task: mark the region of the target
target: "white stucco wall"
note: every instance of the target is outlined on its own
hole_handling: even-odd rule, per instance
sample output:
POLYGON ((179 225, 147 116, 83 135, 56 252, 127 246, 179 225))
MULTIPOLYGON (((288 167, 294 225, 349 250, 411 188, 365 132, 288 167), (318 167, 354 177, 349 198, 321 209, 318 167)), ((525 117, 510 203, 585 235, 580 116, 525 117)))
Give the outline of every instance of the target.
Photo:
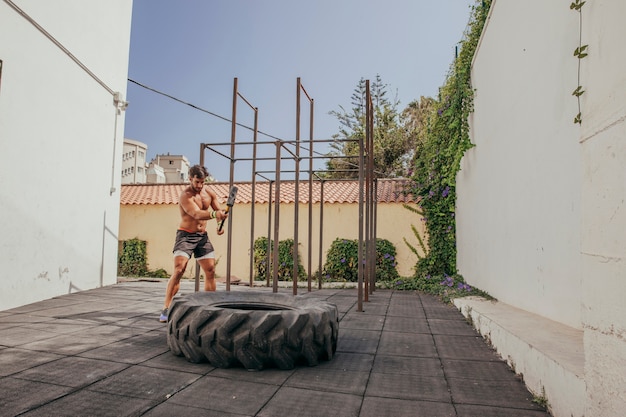
POLYGON ((578 111, 571 92, 577 87, 577 60, 571 55, 578 42, 578 18, 564 1, 529 0, 524 2, 495 1, 473 64, 472 80, 475 90, 475 110, 471 118, 471 140, 477 146, 468 151, 463 159, 457 183, 458 200, 457 217, 458 268, 469 283, 486 291, 501 301, 577 328, 581 328, 580 213, 580 164, 579 127, 572 122, 578 111))
POLYGON ((619 0, 593 0, 583 8, 583 44, 589 44, 589 56, 582 61, 581 82, 586 92, 582 97, 581 108, 583 119, 579 145, 582 153, 581 258, 581 270, 583 278, 582 317, 584 331, 585 365, 585 377, 587 385, 587 403, 586 416, 622 416, 626 413, 626 273, 626 56, 621 52, 626 34, 626 2, 619 0))
MULTIPOLYGON (((0 1, 0 58, 3 62, 2 79, 0 87, 0 151, 3 161, 0 168, 0 263, 3 273, 3 287, 0 293, 0 311, 62 294, 116 283, 120 174, 124 121, 124 113, 115 107, 112 93, 100 84, 31 23, 4 1, 0 1)), ((14 0, 12 1, 57 40, 113 91, 126 92, 132 1, 120 0, 89 2, 78 0, 14 0)))
POLYGON ((471 118, 472 140, 477 146, 466 154, 457 183, 458 198, 457 225, 460 272, 472 283, 504 302, 581 330, 584 335, 584 416, 623 416, 626 411, 626 281, 626 55, 621 53, 626 35, 626 3, 622 0, 596 0, 586 2, 582 10, 583 21, 581 37, 578 12, 569 9, 570 1, 529 0, 524 2, 494 0, 490 18, 475 58, 472 79, 476 90, 475 111, 471 118), (590 54, 581 61, 580 84, 585 91, 581 99, 582 125, 572 123, 578 107, 572 93, 577 85, 578 60, 572 55, 579 42, 579 35, 590 54))

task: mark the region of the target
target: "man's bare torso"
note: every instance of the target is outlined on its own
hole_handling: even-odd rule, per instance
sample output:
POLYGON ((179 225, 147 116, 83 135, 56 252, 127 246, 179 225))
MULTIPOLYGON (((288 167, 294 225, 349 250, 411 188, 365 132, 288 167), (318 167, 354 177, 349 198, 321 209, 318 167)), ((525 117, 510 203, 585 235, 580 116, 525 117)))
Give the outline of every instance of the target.
POLYGON ((193 206, 197 206, 198 209, 205 210, 211 208, 212 197, 204 186, 201 191, 197 192, 191 187, 187 187, 181 194, 179 203, 179 207, 181 216, 181 221, 178 228, 191 232, 198 232, 202 233, 206 231, 207 220, 197 220, 186 211, 185 207, 189 207, 189 203, 193 206))

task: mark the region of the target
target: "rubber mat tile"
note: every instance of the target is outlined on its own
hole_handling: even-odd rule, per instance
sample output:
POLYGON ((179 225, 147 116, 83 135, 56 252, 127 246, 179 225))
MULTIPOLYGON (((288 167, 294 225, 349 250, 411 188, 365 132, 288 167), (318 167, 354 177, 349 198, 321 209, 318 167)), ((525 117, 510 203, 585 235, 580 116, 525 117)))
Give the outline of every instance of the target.
POLYGON ((128 365, 107 361, 75 357, 67 357, 38 366, 13 375, 13 377, 51 384, 66 386, 75 388, 89 385, 125 369, 128 365))
POLYGON ((316 367, 310 368, 300 368, 288 379, 284 386, 321 391, 359 395, 363 395, 369 376, 369 372, 341 371, 324 370, 316 367))
POLYGON ((549 417, 549 414, 545 411, 521 409, 500 407, 492 407, 476 405, 470 405, 458 404, 456 407, 458 417, 500 417, 504 416, 509 417, 549 417))
POLYGON ((40 352, 34 352, 30 350, 26 350, 17 348, 7 348, 0 350, 0 376, 6 376, 49 362, 59 359, 65 356, 50 353, 40 352))
POLYGON ((160 404, 143 415, 143 417, 170 417, 174 416, 195 417, 253 417, 248 415, 227 413, 228 412, 199 408, 189 405, 172 404, 168 402, 160 404))
POLYGON ((278 386, 261 383, 255 383, 244 381, 237 381, 228 379, 213 377, 208 375, 203 377, 192 385, 170 398, 169 402, 184 405, 192 404, 197 407, 204 408, 216 411, 227 412, 246 415, 255 415, 274 394, 278 390, 278 386))
POLYGON ((98 337, 103 336, 117 340, 122 340, 135 335, 142 334, 146 333, 149 330, 143 329, 139 329, 124 327, 119 326, 111 324, 101 324, 101 325, 92 327, 81 332, 81 336, 87 337, 94 336, 98 337))
POLYGON ((78 354, 79 356, 89 358, 97 358, 129 364, 138 364, 167 352, 169 351, 166 341, 160 345, 152 346, 132 340, 133 338, 111 343, 104 346, 89 350, 78 354))
POLYGON ((358 306, 356 303, 350 311, 350 313, 359 313, 365 315, 374 315, 383 316, 387 314, 387 308, 388 308, 387 304, 378 304, 363 302, 363 311, 360 312, 356 310, 358 306))
POLYGON ((319 369, 329 370, 352 371, 360 371, 369 372, 372 368, 374 360, 374 354, 366 354, 343 352, 336 352, 332 359, 329 361, 323 361, 318 364, 319 369))
MULTIPOLYGON (((0 414, 4 416, 15 416, 26 411, 33 409, 41 405, 53 400, 70 392, 72 388, 13 378, 8 377, 0 379, 0 414)), ((49 416, 54 414, 47 414, 49 416)))
POLYGON ((86 330, 95 326, 95 324, 79 320, 56 319, 52 321, 48 322, 25 324, 24 327, 38 331, 42 330, 46 332, 50 332, 60 334, 68 334, 86 330))
POLYGON ((418 401, 398 399, 374 397, 365 397, 359 417, 379 417, 383 416, 404 417, 456 417, 456 413, 453 405, 449 403, 429 401, 418 401))
POLYGON ((404 375, 400 376, 393 374, 372 373, 366 391, 366 397, 381 397, 411 400, 424 400, 451 403, 451 399, 445 379, 436 377, 425 377, 413 375, 404 375))
POLYGON ((57 336, 22 345, 23 348, 25 349, 55 353, 63 355, 75 355, 113 342, 118 341, 118 337, 106 336, 94 336, 86 337, 80 336, 57 335, 57 336))
POLYGON ((120 395, 162 401, 168 398, 197 380, 200 376, 196 374, 167 370, 163 370, 141 366, 132 366, 120 372, 90 386, 87 389, 91 391, 103 392, 116 395, 120 395))
POLYGON ((434 377, 444 377, 444 373, 439 358, 434 358, 399 356, 388 356, 378 354, 375 359, 372 372, 377 373, 381 373, 401 375, 410 375, 434 377))
POLYGON ((425 319, 426 317, 425 313, 421 304, 415 303, 393 303, 389 305, 387 313, 387 317, 404 317, 412 319, 425 319))
POLYGON ((464 318, 451 319, 453 320, 443 319, 428 319, 428 323, 432 334, 435 335, 439 334, 442 335, 467 336, 477 336, 478 334, 470 324, 464 318))
POLYGON ((542 411, 541 407, 532 402, 533 396, 526 388, 522 382, 513 378, 510 381, 470 380, 459 378, 448 378, 448 382, 454 403, 459 404, 485 405, 490 406, 512 408, 535 410, 542 411))
POLYGON ((340 329, 349 329, 372 330, 381 331, 385 322, 385 316, 364 315, 359 313, 350 313, 344 316, 340 322, 340 329))
POLYGON ((236 381, 246 381, 255 383, 259 383, 275 385, 282 385, 296 370, 282 370, 274 368, 270 368, 259 371, 252 371, 242 368, 231 368, 225 369, 217 368, 210 372, 209 376, 230 379, 236 381))
POLYGON ((126 327, 142 329, 150 330, 161 329, 166 329, 166 323, 160 323, 158 320, 160 312, 156 311, 144 315, 123 320, 116 322, 115 324, 121 327, 126 327))
POLYGON ((509 367, 504 361, 487 361, 465 360, 458 360, 442 359, 442 365, 447 378, 465 378, 475 380, 501 380, 510 381, 519 378, 509 367))
POLYGON ((21 416, 24 417, 48 417, 53 416, 76 417, 92 416, 105 417, 120 417, 141 415, 157 404, 155 401, 114 395, 110 394, 82 390, 59 399, 43 406, 21 416))
POLYGON ((347 329, 343 330, 340 328, 337 345, 337 351, 341 352, 364 353, 372 354, 376 353, 381 332, 375 331, 347 329))
POLYGON ((426 333, 430 334, 430 329, 428 323, 426 319, 420 319, 412 317, 393 317, 388 315, 386 318, 385 323, 383 330, 386 332, 388 331, 395 332, 420 333, 426 333))
POLYGON ((52 338, 58 336, 58 333, 48 332, 43 330, 37 331, 21 326, 19 327, 14 327, 3 330, 1 343, 5 346, 14 347, 25 345, 35 342, 52 338))
POLYGON ((336 417, 358 417, 363 397, 354 395, 338 393, 315 391, 308 390, 290 387, 282 387, 263 409, 257 415, 257 417, 284 417, 288 416, 307 417, 319 417, 323 416, 336 417))
POLYGON ((193 363, 189 362, 182 356, 176 356, 169 351, 156 357, 141 363, 142 366, 179 371, 184 372, 195 373, 200 375, 204 375, 216 368, 208 363, 193 363))
POLYGON ((446 319, 450 320, 461 319, 465 320, 463 316, 459 310, 451 306, 445 305, 443 304, 439 307, 430 307, 424 306, 424 311, 427 319, 446 319))
POLYGON ((383 332, 380 341, 378 348, 378 354, 385 355, 398 355, 405 356, 428 357, 436 357, 437 353, 431 334, 410 333, 392 332, 383 332))
POLYGON ((26 313, 30 313, 36 311, 49 310, 47 309, 62 307, 67 307, 73 305, 81 304, 83 302, 74 298, 70 299, 64 298, 59 298, 55 297, 55 298, 48 299, 33 303, 13 308, 9 310, 4 310, 12 315, 26 313))
POLYGON ((489 347, 484 339, 479 336, 460 336, 438 335, 433 336, 439 355, 443 359, 460 359, 486 361, 501 361, 502 359, 489 347))

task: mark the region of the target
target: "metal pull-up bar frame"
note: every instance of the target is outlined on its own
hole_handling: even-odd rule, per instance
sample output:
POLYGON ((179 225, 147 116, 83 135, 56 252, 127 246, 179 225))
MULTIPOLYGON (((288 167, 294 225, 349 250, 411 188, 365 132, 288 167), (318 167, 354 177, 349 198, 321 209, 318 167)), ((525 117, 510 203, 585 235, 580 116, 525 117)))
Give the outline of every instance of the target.
MULTIPOLYGON (((312 291, 312 256, 313 180, 315 176, 320 182, 320 215, 318 287, 322 289, 322 270, 324 183, 326 180, 319 175, 323 170, 313 171, 313 159, 330 159, 334 156, 324 155, 317 158, 314 154, 314 142, 358 141, 359 147, 358 163, 359 185, 359 219, 358 228, 359 236, 358 259, 358 311, 362 311, 363 294, 365 285, 365 302, 373 291, 375 286, 376 244, 376 198, 377 190, 373 166, 373 122, 374 118, 369 81, 366 81, 366 121, 365 138, 351 139, 315 140, 313 136, 314 116, 314 102, 302 85, 298 76, 296 88, 296 130, 295 141, 277 140, 273 142, 258 142, 258 108, 253 106, 238 90, 238 79, 234 77, 231 129, 231 143, 202 143, 200 147, 200 164, 204 166, 204 150, 209 149, 230 161, 229 188, 234 186, 234 165, 237 160, 252 160, 251 230, 250 239, 250 287, 254 280, 254 239, 257 174, 269 181, 268 212, 268 266, 271 248, 272 258, 273 291, 277 293, 278 271, 278 249, 279 235, 281 172, 291 172, 295 173, 294 192, 294 239, 293 295, 297 294, 298 276, 299 272, 298 249, 300 160, 309 159, 308 174, 309 213, 308 226, 308 291, 312 291), (254 111, 254 134, 252 142, 236 142, 237 103, 240 98, 254 111), (304 93, 310 104, 309 131, 309 156, 304 158, 300 156, 301 104, 301 93, 304 93), (270 171, 257 171, 256 161, 275 159, 274 181, 261 174, 270 171), (235 158, 235 145, 253 145, 253 158, 235 158), (258 145, 271 145, 275 145, 275 157, 259 158, 257 155, 258 145), (295 171, 281 171, 281 163, 282 159, 295 161, 295 171), (271 247, 271 236, 272 202, 274 205, 274 247, 271 247), (230 145, 230 157, 212 147, 230 145), (283 157, 282 152, 283 148, 289 153, 290 157, 283 157), (295 151, 289 149, 287 145, 295 145, 295 151), (272 185, 274 189, 272 200, 272 185)), ((231 210, 228 226, 226 291, 230 291, 233 214, 231 210)), ((199 270, 196 266, 196 291, 199 291, 199 270)), ((333 172, 347 171, 354 172, 354 170, 334 170, 333 172)), ((269 273, 267 269, 267 284, 269 287, 269 273)), ((338 157, 343 159, 352 158, 344 155, 338 157)))

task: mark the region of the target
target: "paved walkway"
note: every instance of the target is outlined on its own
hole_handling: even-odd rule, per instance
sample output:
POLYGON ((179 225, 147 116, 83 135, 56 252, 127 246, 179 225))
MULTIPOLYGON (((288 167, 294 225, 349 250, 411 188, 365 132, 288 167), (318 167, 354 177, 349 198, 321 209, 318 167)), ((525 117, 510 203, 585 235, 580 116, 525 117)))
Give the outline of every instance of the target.
MULTIPOLYGON (((535 404, 522 382, 477 334, 454 307, 443 304, 433 297, 412 292, 377 290, 364 305, 364 312, 357 312, 357 293, 355 289, 326 289, 303 294, 323 298, 337 305, 340 313, 339 337, 336 357, 315 367, 300 367, 287 371, 272 369, 252 372, 239 368, 219 369, 206 364, 192 364, 170 353, 166 341, 166 326, 157 320, 165 289, 165 282, 137 281, 76 293, 0 312, 0 416, 227 416, 403 417, 475 416, 540 417, 549 415, 535 404)), ((183 282, 181 294, 193 292, 193 282, 183 282)), ((232 291, 251 291, 246 287, 231 286, 232 291)), ((292 289, 279 289, 290 294, 292 289)))

